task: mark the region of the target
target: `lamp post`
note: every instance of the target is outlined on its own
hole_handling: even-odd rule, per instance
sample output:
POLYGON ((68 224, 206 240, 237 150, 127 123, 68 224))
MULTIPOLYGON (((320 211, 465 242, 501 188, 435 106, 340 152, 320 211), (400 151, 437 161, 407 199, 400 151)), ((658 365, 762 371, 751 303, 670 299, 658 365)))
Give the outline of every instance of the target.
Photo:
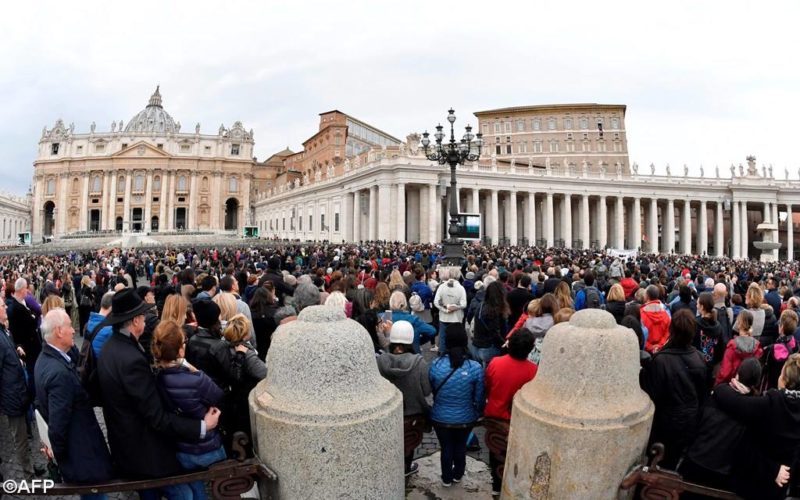
POLYGON ((435 146, 431 149, 429 134, 426 130, 421 141, 424 153, 428 159, 450 167, 450 186, 448 239, 443 240, 444 260, 452 265, 460 264, 463 257, 462 243, 457 236, 458 232, 458 208, 456 170, 457 166, 467 161, 477 161, 480 156, 480 152, 483 142, 481 133, 472 134, 472 127, 467 125, 463 137, 457 142, 454 132, 454 124, 456 117, 452 108, 448 112, 447 120, 450 125, 450 142, 444 143, 445 135, 442 124, 437 125, 435 135, 435 146))

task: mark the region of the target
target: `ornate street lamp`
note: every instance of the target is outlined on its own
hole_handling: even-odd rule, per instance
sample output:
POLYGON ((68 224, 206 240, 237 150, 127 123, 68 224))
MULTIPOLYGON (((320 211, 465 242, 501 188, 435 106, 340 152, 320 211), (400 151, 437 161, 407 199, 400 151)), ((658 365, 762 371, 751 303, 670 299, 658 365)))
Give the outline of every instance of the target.
POLYGON ((443 143, 445 136, 442 125, 436 125, 435 144, 431 151, 429 133, 425 130, 421 143, 424 153, 428 159, 450 167, 450 179, 449 220, 448 237, 443 242, 444 260, 452 265, 458 265, 464 257, 462 244, 458 237, 458 206, 456 174, 456 167, 468 161, 477 161, 480 156, 480 152, 483 142, 481 133, 472 134, 472 127, 467 125, 463 137, 457 142, 454 133, 454 124, 456 117, 452 108, 448 112, 447 120, 450 125, 450 137, 449 142, 443 143))

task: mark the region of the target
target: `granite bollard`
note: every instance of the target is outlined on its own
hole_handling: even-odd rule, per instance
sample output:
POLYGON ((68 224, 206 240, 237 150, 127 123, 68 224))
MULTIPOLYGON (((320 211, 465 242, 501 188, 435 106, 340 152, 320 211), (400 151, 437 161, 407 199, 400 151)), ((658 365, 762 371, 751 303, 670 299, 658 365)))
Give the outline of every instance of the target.
POLYGON ((303 310, 295 321, 280 326, 274 334, 267 359, 268 375, 251 393, 249 400, 256 453, 263 462, 277 473, 278 482, 262 486, 266 498, 291 499, 365 498, 402 499, 405 493, 403 449, 402 394, 379 374, 370 337, 360 324, 345 317, 343 311, 331 307, 313 306, 303 310))
POLYGON ((522 388, 514 398, 511 425, 501 499, 616 499, 619 495, 619 484, 631 467, 640 462, 646 447, 655 409, 648 396, 639 387, 639 350, 636 336, 631 330, 617 325, 612 315, 606 311, 591 309, 576 312, 569 322, 556 325, 549 330, 543 344, 541 363, 536 377, 522 388))

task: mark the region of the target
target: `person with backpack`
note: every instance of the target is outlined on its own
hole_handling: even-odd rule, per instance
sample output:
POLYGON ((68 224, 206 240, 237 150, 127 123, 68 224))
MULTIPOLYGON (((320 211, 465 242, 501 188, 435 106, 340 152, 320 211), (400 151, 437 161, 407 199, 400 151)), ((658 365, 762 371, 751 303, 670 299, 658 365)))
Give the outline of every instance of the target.
POLYGON ((599 289, 595 286, 595 278, 594 274, 591 270, 587 270, 584 275, 584 287, 576 293, 575 302, 575 309, 576 311, 584 309, 597 309, 602 307, 604 303, 604 299, 602 294, 599 289))
POLYGON ((724 344, 722 344, 722 330, 717 318, 716 312, 714 308, 712 294, 709 292, 702 292, 698 298, 697 303, 697 314, 696 318, 697 330, 693 340, 695 348, 699 350, 710 369, 713 365, 717 357, 717 351, 724 348, 724 344))
POLYGON ((467 347, 468 342, 466 332, 462 323, 448 323, 445 331, 447 351, 432 363, 429 374, 434 400, 430 415, 432 423, 441 447, 440 465, 442 485, 447 488, 454 482, 460 482, 465 472, 467 439, 473 426, 482 414, 485 403, 484 373, 480 365, 469 358, 467 347))
MULTIPOLYGON (((41 327, 45 343, 35 367, 37 381, 36 394, 36 407, 48 426, 48 436, 51 448, 45 448, 45 453, 50 459, 54 459, 64 480, 70 483, 96 483, 110 480, 113 476, 111 457, 104 437, 95 415, 90 397, 82 385, 76 367, 78 352, 74 345, 74 330, 71 319, 63 309, 57 308, 48 312, 43 319, 41 327)), ((81 496, 83 500, 106 498, 105 494, 81 496)))
POLYGON ((494 357, 500 355, 500 350, 505 341, 505 337, 508 330, 508 322, 509 308, 506 298, 505 286, 499 281, 495 281, 487 286, 485 298, 479 307, 474 319, 474 326, 472 344, 469 349, 473 359, 479 362, 482 367, 486 367, 494 357))
POLYGON ((86 344, 91 343, 95 357, 99 358, 101 352, 104 344, 112 334, 112 329, 110 325, 101 326, 96 332, 95 330, 106 318, 111 312, 112 302, 115 291, 110 291, 103 295, 100 304, 100 311, 96 312, 92 311, 86 324, 85 339, 86 344))
POLYGON ((779 335, 774 344, 768 345, 763 351, 761 359, 764 366, 763 381, 761 386, 763 390, 778 388, 778 379, 785 363, 789 356, 798 352, 798 345, 793 333, 797 329, 798 323, 798 315, 793 311, 788 309, 781 314, 779 322, 779 335))
POLYGON ((649 285, 646 289, 646 296, 648 301, 640 308, 640 315, 642 326, 647 329, 648 333, 645 348, 647 352, 654 354, 660 350, 668 340, 670 332, 671 317, 666 307, 659 299, 661 295, 661 289, 655 285, 649 285))

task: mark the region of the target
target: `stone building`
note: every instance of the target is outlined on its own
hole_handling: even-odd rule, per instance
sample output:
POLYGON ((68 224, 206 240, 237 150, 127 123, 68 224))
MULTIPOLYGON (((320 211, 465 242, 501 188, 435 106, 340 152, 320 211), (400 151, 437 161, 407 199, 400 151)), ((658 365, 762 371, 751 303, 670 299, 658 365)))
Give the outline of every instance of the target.
POLYGON ((0 196, 0 232, 0 246, 5 246, 16 245, 18 242, 18 234, 23 233, 30 232, 30 199, 3 193, 0 196))
POLYGON ((43 130, 34 167, 32 214, 32 231, 35 242, 43 236, 59 236, 88 231, 133 231, 156 232, 187 231, 240 231, 251 217, 251 180, 254 174, 253 133, 237 121, 228 129, 222 124, 214 134, 202 133, 199 122, 191 131, 181 131, 181 126, 163 107, 158 87, 145 108, 126 122, 112 122, 110 130, 99 131, 93 122, 89 131, 79 133, 59 119, 52 128, 43 130))
MULTIPOLYGON (((716 169, 713 175, 689 176, 687 167, 675 176, 667 167, 667 175, 656 175, 654 165, 642 173, 634 163, 628 171, 585 170, 577 173, 557 162, 548 168, 536 168, 532 161, 502 162, 484 157, 478 162, 468 164, 458 169, 458 211, 481 214, 481 235, 491 243, 587 248, 640 249, 644 251, 758 257, 760 252, 752 246, 760 221, 780 221, 772 240, 781 242, 780 257, 794 256, 797 227, 793 221, 800 203, 799 181, 785 170, 783 179, 774 177, 771 167, 758 169, 753 158, 748 158, 748 166, 730 167, 730 174, 716 169)), ((263 193, 255 203, 255 220, 264 236, 305 240, 353 241, 368 240, 394 240, 414 242, 440 242, 447 234, 446 190, 450 170, 426 159, 418 149, 419 135, 411 134, 400 146, 366 152, 347 161, 349 167, 328 181, 278 188, 263 193)))
POLYGON ((579 174, 585 169, 594 172, 604 170, 613 174, 620 168, 625 174, 629 173, 629 165, 625 123, 626 105, 588 104, 562 104, 510 107, 476 112, 484 141, 482 155, 487 159, 494 155, 501 164, 514 161, 518 166, 532 161, 534 168, 544 169, 550 166, 558 166, 579 174))

